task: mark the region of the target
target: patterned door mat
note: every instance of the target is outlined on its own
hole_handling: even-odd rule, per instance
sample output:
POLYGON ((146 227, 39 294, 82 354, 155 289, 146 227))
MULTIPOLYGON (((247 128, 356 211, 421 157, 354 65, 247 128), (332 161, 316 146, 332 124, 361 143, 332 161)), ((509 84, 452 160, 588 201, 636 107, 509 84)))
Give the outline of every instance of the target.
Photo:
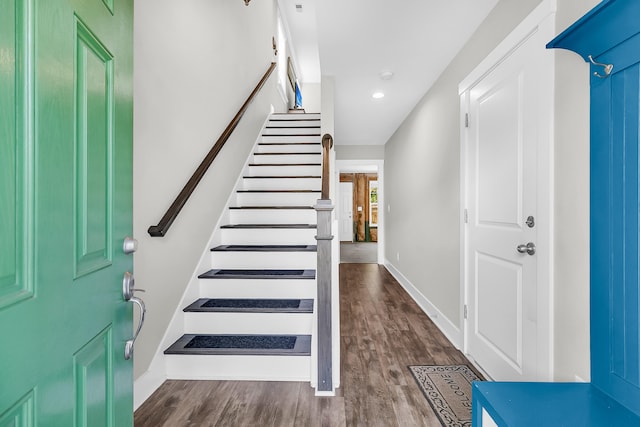
POLYGON ((471 412, 472 408, 471 391, 471 381, 482 380, 466 365, 423 365, 419 366, 408 366, 419 386, 444 427, 456 427, 471 426, 471 412))

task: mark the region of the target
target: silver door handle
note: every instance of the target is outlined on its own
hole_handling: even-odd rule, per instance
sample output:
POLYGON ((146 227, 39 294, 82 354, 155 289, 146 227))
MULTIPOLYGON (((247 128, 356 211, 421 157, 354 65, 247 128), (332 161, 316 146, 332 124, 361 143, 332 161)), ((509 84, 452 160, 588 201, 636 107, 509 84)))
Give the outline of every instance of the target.
POLYGON ((134 348, 134 344, 141 330, 145 320, 146 308, 144 302, 140 299, 134 296, 133 296, 128 300, 135 304, 139 307, 140 311, 140 321, 134 335, 132 339, 128 340, 125 345, 125 349, 124 354, 125 360, 129 360, 133 355, 134 348))
POLYGON ((134 288, 135 282, 134 276, 128 271, 124 273, 122 285, 122 289, 123 297, 126 301, 130 301, 136 291, 145 292, 145 289, 138 289, 134 288))
POLYGON ((536 247, 534 243, 530 242, 526 244, 521 244, 516 247, 518 248, 516 248, 519 253, 523 254, 527 253, 529 255, 534 255, 536 252, 536 247))

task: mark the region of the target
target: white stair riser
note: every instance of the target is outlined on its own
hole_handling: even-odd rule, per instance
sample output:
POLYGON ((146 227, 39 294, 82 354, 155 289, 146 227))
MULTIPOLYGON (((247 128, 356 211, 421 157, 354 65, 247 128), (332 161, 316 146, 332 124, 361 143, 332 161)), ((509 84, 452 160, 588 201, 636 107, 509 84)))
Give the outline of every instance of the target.
POLYGON ((312 313, 202 313, 190 312, 185 314, 185 332, 192 334, 264 334, 279 335, 312 334, 312 313))
POLYGON ((317 212, 313 209, 230 209, 230 221, 234 224, 314 224, 317 220, 317 212))
MULTIPOLYGON (((251 178, 243 179, 241 189, 246 190, 315 190, 321 190, 321 178, 284 178, 251 178)), ((310 175, 314 177, 319 175, 310 175)))
POLYGON ((312 135, 313 136, 317 136, 321 133, 320 127, 316 125, 311 125, 314 127, 301 127, 303 126, 293 128, 285 127, 284 128, 280 127, 268 128, 270 127, 264 129, 262 135, 294 135, 299 137, 312 135))
POLYGON ((320 163, 322 162, 322 155, 316 152, 317 153, 301 154, 289 154, 285 155, 279 154, 253 155, 253 164, 297 164, 320 163))
POLYGON ((165 355, 165 362, 168 379, 199 380, 239 380, 262 381, 310 381, 310 375, 311 363, 310 356, 257 356, 201 355, 165 355))
POLYGON ((317 264, 317 253, 312 251, 298 252, 258 252, 236 251, 211 251, 211 268, 242 269, 315 269, 317 264))
POLYGON ((255 152, 262 153, 280 153, 284 152, 307 153, 315 153, 320 152, 322 148, 320 144, 258 144, 255 152))
POLYGON ((272 136, 266 135, 261 137, 261 141, 265 143, 287 143, 292 142, 297 143, 306 142, 304 143, 313 142, 317 143, 321 142, 321 136, 306 136, 302 137, 298 136, 272 136))
POLYGON ((316 120, 310 119, 306 120, 302 119, 303 120, 269 120, 267 127, 311 127, 316 126, 314 127, 320 128, 320 120, 316 120))
POLYGON ((273 120, 277 119, 292 120, 300 120, 321 119, 321 113, 302 113, 294 112, 292 113, 274 113, 269 117, 273 120))
POLYGON ((247 166, 247 176, 281 176, 285 177, 290 176, 321 176, 321 166, 315 164, 313 165, 306 165, 284 166, 279 165, 277 166, 247 166))
POLYGON ((314 206, 321 197, 321 193, 317 192, 301 193, 290 193, 283 192, 279 193, 237 193, 236 202, 236 206, 314 206))
POLYGON ((315 245, 317 242, 315 238, 317 234, 317 230, 313 228, 297 229, 221 229, 221 244, 237 244, 241 245, 254 244, 300 244, 315 245))
POLYGON ((270 127, 316 127, 320 128, 320 120, 315 120, 310 119, 308 120, 270 120, 267 126, 270 127))
POLYGON ((244 268, 251 269, 315 269, 317 264, 317 254, 315 251, 293 252, 269 252, 211 251, 211 268, 241 269, 244 268))
POLYGON ((200 291, 199 298, 268 298, 277 299, 281 298, 290 299, 305 299, 315 298, 316 294, 316 280, 310 279, 253 279, 199 279, 200 291))

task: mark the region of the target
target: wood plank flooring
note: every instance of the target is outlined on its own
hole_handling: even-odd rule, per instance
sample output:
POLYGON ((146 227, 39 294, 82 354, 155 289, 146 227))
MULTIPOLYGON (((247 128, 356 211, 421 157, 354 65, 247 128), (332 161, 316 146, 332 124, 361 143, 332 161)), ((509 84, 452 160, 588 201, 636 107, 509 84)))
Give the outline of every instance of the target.
POLYGON ((378 251, 377 242, 340 242, 340 263, 377 263, 378 257, 377 249, 378 251))
POLYGON ((471 365, 461 353, 454 348, 383 266, 375 264, 340 264, 341 306, 341 357, 342 381, 336 397, 315 397, 313 390, 307 383, 277 382, 204 381, 166 381, 135 413, 135 427, 230 426, 272 426, 277 427, 296 426, 399 426, 441 426, 408 369, 408 365, 457 364, 471 365))

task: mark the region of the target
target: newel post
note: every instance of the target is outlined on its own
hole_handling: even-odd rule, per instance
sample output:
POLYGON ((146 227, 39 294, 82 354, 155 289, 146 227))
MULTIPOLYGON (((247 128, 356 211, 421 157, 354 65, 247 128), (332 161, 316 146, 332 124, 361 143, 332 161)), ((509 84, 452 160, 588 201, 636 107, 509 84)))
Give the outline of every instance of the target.
POLYGON ((317 344, 318 351, 317 368, 317 392, 333 392, 332 375, 332 362, 333 358, 332 339, 332 285, 331 281, 332 267, 332 243, 333 237, 331 227, 333 206, 329 196, 330 171, 329 158, 329 152, 333 145, 333 140, 330 134, 325 134, 322 139, 323 155, 322 178, 322 198, 318 200, 315 209, 317 213, 317 344))

